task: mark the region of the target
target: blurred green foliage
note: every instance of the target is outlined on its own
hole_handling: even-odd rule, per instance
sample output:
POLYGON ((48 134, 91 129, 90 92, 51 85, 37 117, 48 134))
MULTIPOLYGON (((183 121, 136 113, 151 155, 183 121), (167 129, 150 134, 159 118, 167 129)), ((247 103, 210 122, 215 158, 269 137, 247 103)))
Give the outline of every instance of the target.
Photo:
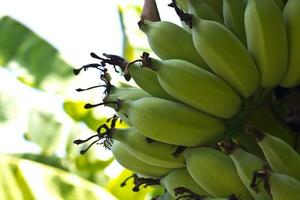
MULTIPOLYGON (((38 148, 38 152, 28 152, 5 154, 0 154, 0 200, 15 200, 52 199, 61 199, 65 200, 72 199, 98 200, 131 199, 139 200, 151 198, 162 192, 162 188, 148 188, 137 193, 131 191, 132 185, 124 188, 120 188, 120 183, 133 172, 124 171, 115 178, 111 179, 105 171, 114 161, 111 155, 101 157, 104 148, 97 146, 93 147, 84 155, 80 155, 79 151, 87 146, 77 146, 73 144, 73 140, 90 135, 100 125, 107 122, 105 117, 96 117, 91 110, 82 109, 85 102, 64 97, 64 93, 70 88, 71 80, 75 78, 72 73, 72 66, 62 59, 57 49, 27 27, 9 16, 5 16, 0 19, 0 66, 4 71, 14 74, 17 90, 0 90, 0 134, 10 134, 23 135, 23 139, 38 148), (25 102, 26 98, 33 98, 32 103, 25 102), (1 130, 14 130, 8 133, 1 130)), ((123 32, 123 56, 131 60, 137 57, 144 48, 140 45, 132 44, 128 26, 129 21, 128 16, 134 14, 139 17, 142 8, 138 6, 119 7, 119 14, 123 32)), ((124 127, 127 125, 118 123, 117 127, 124 127)))

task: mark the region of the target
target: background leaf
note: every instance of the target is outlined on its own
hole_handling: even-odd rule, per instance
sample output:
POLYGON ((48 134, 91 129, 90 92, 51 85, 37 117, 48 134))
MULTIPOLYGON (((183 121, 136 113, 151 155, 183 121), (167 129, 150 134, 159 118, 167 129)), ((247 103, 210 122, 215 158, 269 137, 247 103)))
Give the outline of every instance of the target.
POLYGON ((41 199, 55 199, 72 200, 76 199, 97 200, 115 200, 116 198, 112 196, 109 192, 99 186, 85 180, 76 176, 56 168, 51 167, 30 161, 9 156, 0 155, 0 173, 1 175, 0 188, 2 199, 41 199))
POLYGON ((56 48, 55 48, 46 41, 30 30, 30 29, 8 16, 6 16, 0 19, 0 66, 8 66, 13 61, 17 62, 20 67, 14 68, 12 69, 19 75, 19 79, 25 83, 40 89, 56 92, 63 92, 66 85, 72 79, 72 67, 61 58, 59 53, 56 48))

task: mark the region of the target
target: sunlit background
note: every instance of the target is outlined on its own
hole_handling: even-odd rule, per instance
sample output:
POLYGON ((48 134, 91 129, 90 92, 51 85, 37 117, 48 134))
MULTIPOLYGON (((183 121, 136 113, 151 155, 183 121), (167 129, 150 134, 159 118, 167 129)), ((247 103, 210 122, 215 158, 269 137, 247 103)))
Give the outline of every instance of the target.
MULTIPOLYGON (((85 138, 93 134, 95 129, 109 117, 113 115, 113 110, 103 107, 87 111, 82 108, 85 102, 99 103, 103 97, 102 90, 97 90, 80 93, 75 92, 75 88, 92 86, 100 83, 98 71, 90 70, 75 77, 71 72, 71 68, 78 68, 85 64, 98 61, 90 57, 90 51, 98 54, 107 53, 120 55, 130 59, 136 59, 142 51, 149 51, 146 38, 137 26, 143 2, 139 0, 118 0, 113 1, 95 0, 78 1, 64 0, 0 0, 0 55, 0 153, 4 156, 0 156, 0 199, 75 199, 80 199, 80 195, 86 199, 149 199, 160 189, 149 189, 139 193, 134 193, 128 188, 120 188, 119 183, 131 173, 126 171, 111 158, 111 152, 98 145, 94 146, 86 155, 81 156, 79 152, 83 147, 77 146, 71 143, 76 138, 85 138), (46 68, 51 60, 55 60, 50 69, 46 68), (48 51, 56 54, 47 56, 48 51), (93 192, 88 197, 85 192, 93 192)), ((176 15, 170 11, 167 1, 157 1, 162 19, 179 23, 176 15)), ((113 85, 123 80, 121 75, 113 74, 113 85)))

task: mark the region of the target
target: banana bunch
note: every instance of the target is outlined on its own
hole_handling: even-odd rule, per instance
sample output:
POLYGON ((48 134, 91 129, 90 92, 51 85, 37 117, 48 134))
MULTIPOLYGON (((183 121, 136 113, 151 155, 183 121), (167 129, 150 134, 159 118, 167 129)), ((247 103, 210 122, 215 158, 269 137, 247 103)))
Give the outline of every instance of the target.
POLYGON ((116 114, 96 130, 96 134, 86 139, 80 139, 73 141, 77 145, 92 141, 88 147, 80 152, 84 154, 94 143, 99 143, 111 150, 116 160, 124 167, 135 173, 123 182, 123 187, 128 179, 134 179, 134 191, 139 191, 141 185, 148 186, 159 185, 165 188, 165 193, 153 199, 248 200, 300 200, 300 157, 299 153, 300 113, 300 29, 300 0, 172 0, 169 5, 170 11, 174 10, 182 22, 182 27, 166 21, 159 21, 159 16, 147 17, 147 13, 157 13, 159 11, 149 12, 147 5, 156 10, 155 0, 145 3, 143 15, 137 26, 147 37, 150 46, 156 58, 145 51, 139 59, 131 61, 116 55, 105 54, 101 57, 91 52, 91 56, 99 61, 74 70, 75 75, 90 68, 99 70, 102 84, 84 89, 78 88, 78 92, 100 87, 104 89, 104 96, 101 103, 93 104, 87 103, 84 108, 88 109, 103 105, 114 109, 116 114), (111 67, 134 85, 118 86, 112 85, 109 71, 111 67), (119 128, 117 122, 126 122, 127 128, 119 128))

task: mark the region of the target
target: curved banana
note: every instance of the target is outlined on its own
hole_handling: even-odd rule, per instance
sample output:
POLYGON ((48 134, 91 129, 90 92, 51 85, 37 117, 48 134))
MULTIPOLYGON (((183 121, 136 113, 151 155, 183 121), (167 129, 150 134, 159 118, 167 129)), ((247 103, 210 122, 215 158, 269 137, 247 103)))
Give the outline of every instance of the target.
POLYGON ((184 104, 153 97, 147 97, 132 101, 120 101, 119 112, 126 114, 132 125, 140 132, 144 135, 155 140, 170 144, 186 146, 194 146, 208 144, 217 140, 222 135, 225 130, 225 125, 223 120, 211 116, 203 113, 184 104))
POLYGON ((173 168, 166 168, 150 165, 140 160, 139 160, 130 154, 122 144, 116 141, 114 141, 111 147, 111 150, 113 154, 115 159, 124 167, 132 171, 146 176, 159 178, 169 173, 172 169, 173 168))
POLYGON ((181 59, 186 60, 198 66, 207 70, 211 70, 210 69, 195 49, 191 35, 189 33, 179 26, 170 22, 164 21, 159 21, 155 22, 144 20, 139 22, 139 26, 142 31, 147 35, 149 45, 154 53, 160 58, 164 60, 169 59, 181 59))
POLYGON ((253 172, 260 169, 264 166, 266 165, 265 161, 260 158, 259 157, 233 145, 234 144, 230 144, 230 146, 224 147, 224 152, 229 155, 229 156, 232 160, 236 168, 238 174, 241 180, 247 188, 250 193, 255 200, 266 200, 270 199, 268 195, 261 185, 259 188, 258 187, 259 192, 256 191, 250 186, 252 182, 253 176, 253 172))
POLYGON ((250 53, 253 57, 260 71, 261 77, 261 87, 272 87, 276 85, 284 78, 287 68, 288 53, 287 40, 287 36, 283 18, 281 12, 279 8, 274 0, 248 0, 245 12, 245 27, 248 49, 250 53))
POLYGON ((187 0, 176 0, 177 5, 179 5, 179 6, 182 10, 186 12, 187 10, 188 12, 188 9, 187 0))
POLYGON ((159 83, 156 75, 152 70, 145 68, 140 67, 138 64, 133 64, 128 67, 128 72, 130 76, 139 87, 153 96, 170 100, 175 100, 175 98, 174 98, 167 93, 160 85, 159 83))
POLYGON ((300 182, 298 181, 294 178, 284 174, 275 173, 271 173, 270 178, 269 176, 268 182, 270 186, 271 192, 273 199, 274 200, 295 200, 299 198, 300 194, 300 182))
POLYGON ((242 97, 249 97, 257 90, 260 84, 260 77, 256 66, 246 48, 238 38, 227 28, 223 25, 217 22, 206 20, 202 20, 194 15, 194 12, 191 8, 190 11, 193 15, 192 22, 192 34, 194 45, 199 53, 214 72, 218 76, 224 80, 238 92, 242 97))
MULTIPOLYGON (((119 88, 115 86, 111 85, 111 87, 108 92, 106 96, 104 97, 103 102, 113 102, 118 100, 119 99, 135 100, 139 99, 143 97, 150 97, 151 95, 141 89, 133 87, 129 87, 119 88)), ((126 122, 126 124, 131 125, 129 120, 121 113, 118 113, 119 118, 126 122)), ((111 104, 105 104, 108 106, 112 108, 114 108, 115 107, 111 104)))
POLYGON ((230 30, 238 37, 243 44, 247 44, 246 39, 245 29, 244 22, 244 14, 246 6, 246 4, 242 1, 244 0, 223 0, 223 13, 224 23, 228 28, 230 30))
POLYGON ((284 1, 282 0, 274 0, 279 8, 280 8, 281 12, 284 8, 286 6, 284 5, 284 1))
POLYGON ((286 125, 282 123, 282 122, 273 110, 271 106, 272 105, 263 105, 265 106, 259 108, 253 112, 252 116, 250 116, 250 121, 254 126, 260 130, 268 133, 283 140, 290 145, 294 145, 295 137, 291 131, 287 129, 286 125))
POLYGON ((248 152, 254 154, 259 157, 263 159, 264 159, 264 155, 261 149, 257 143, 254 137, 246 132, 245 130, 241 130, 241 131, 237 136, 233 138, 234 141, 238 141, 236 142, 244 149, 248 152))
POLYGON ((177 168, 184 167, 184 159, 182 154, 179 154, 176 158, 176 154, 175 156, 177 146, 167 144, 156 141, 147 142, 147 138, 136 130, 135 128, 132 127, 124 129, 112 129, 112 138, 117 141, 121 143, 127 150, 129 152, 135 157, 144 162, 149 164, 161 167, 170 168, 177 168))
POLYGON ((197 15, 197 17, 202 18, 200 19, 211 20, 216 21, 220 23, 223 23, 223 20, 221 16, 212 8, 204 1, 206 0, 186 0, 188 8, 189 7, 193 7, 194 10, 197 15))
POLYGON ((300 2, 297 0, 289 0, 285 6, 283 13, 284 21, 285 19, 285 24, 287 29, 288 41, 288 63, 287 72, 284 78, 281 82, 280 85, 284 87, 294 87, 300 84, 300 59, 299 55, 300 49, 300 36, 299 38, 300 32, 300 2))
POLYGON ((175 59, 161 61, 151 58, 150 61, 150 65, 144 67, 149 67, 153 69, 157 75, 159 82, 164 89, 166 91, 171 95, 181 101, 191 106, 211 115, 223 118, 231 118, 239 111, 242 103, 238 94, 224 81, 213 74, 195 66, 187 61, 175 59))
POLYGON ((165 193, 164 194, 159 196, 152 199, 150 200, 175 200, 177 199, 173 198, 171 194, 167 192, 165 193))
POLYGON ((216 197, 226 197, 232 194, 232 193, 236 195, 241 197, 242 199, 249 200, 253 199, 248 191, 241 181, 236 171, 234 164, 230 158, 225 154, 217 150, 211 148, 205 147, 199 147, 195 148, 190 148, 186 149, 183 153, 186 160, 186 166, 189 173, 196 182, 203 188, 211 194, 216 197), (225 181, 219 181, 223 179, 225 181))
POLYGON ((274 172, 287 174, 288 175, 300 180, 300 155, 288 144, 282 140, 276 137, 271 135, 264 132, 259 131, 255 129, 253 133, 257 140, 259 145, 261 148, 263 152, 268 163, 271 167, 274 172))
POLYGON ((186 23, 182 21, 180 21, 181 26, 184 30, 190 34, 191 34, 191 30, 188 25, 184 24, 186 23))
POLYGON ((264 167, 262 170, 258 170, 254 172, 254 177, 252 185, 255 189, 259 184, 261 182, 262 182, 271 199, 274 200, 296 200, 299 198, 300 194, 300 182, 294 178, 287 175, 286 174, 274 173, 264 167))
POLYGON ((204 0, 208 5, 216 11, 219 15, 221 18, 223 15, 223 0, 204 0))
POLYGON ((175 169, 165 176, 160 180, 161 183, 166 189, 174 198, 179 197, 175 195, 175 193, 174 189, 177 188, 182 187, 186 188, 195 193, 202 196, 211 197, 211 195, 205 190, 196 183, 189 174, 186 168, 178 168, 180 169, 175 169))
POLYGON ((135 100, 139 99, 143 97, 147 97, 152 96, 143 90, 139 88, 131 87, 124 87, 120 88, 118 87, 112 86, 110 90, 106 96, 105 95, 104 101, 114 101, 117 99, 122 99, 135 100))

